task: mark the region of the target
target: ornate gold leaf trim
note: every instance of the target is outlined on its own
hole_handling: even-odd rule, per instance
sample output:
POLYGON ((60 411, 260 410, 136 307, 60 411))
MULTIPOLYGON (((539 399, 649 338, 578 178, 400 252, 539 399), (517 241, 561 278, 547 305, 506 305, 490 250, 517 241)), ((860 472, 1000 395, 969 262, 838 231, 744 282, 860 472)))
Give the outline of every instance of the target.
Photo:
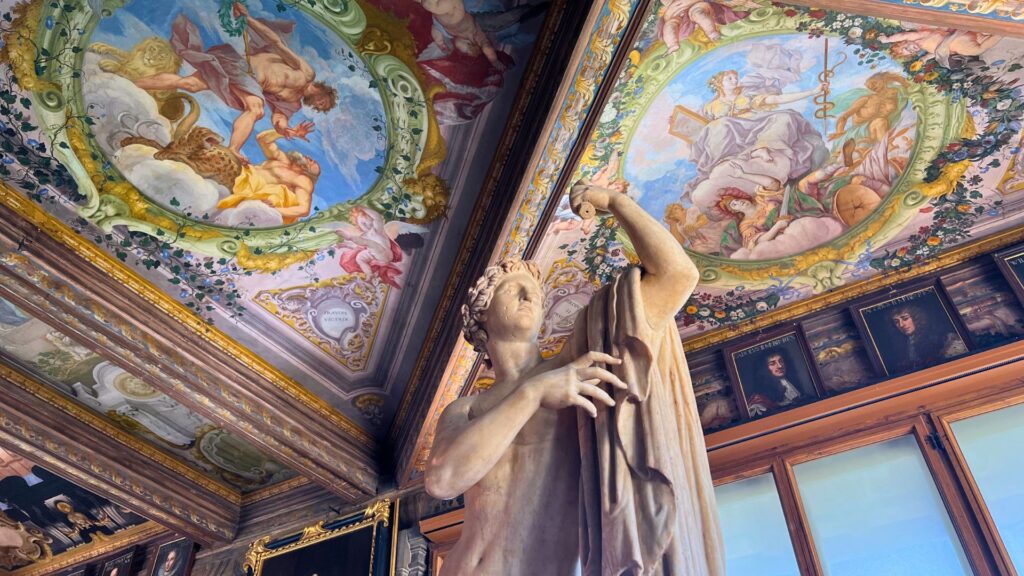
POLYGON ((160 449, 129 434, 95 413, 30 376, 0 361, 0 378, 15 385, 32 394, 41 400, 58 408, 77 420, 93 428, 99 433, 125 445, 149 459, 211 492, 235 504, 241 504, 242 498, 238 491, 207 476, 160 449))
POLYGON ((271 485, 268 487, 243 495, 241 503, 243 507, 292 490, 311 483, 310 479, 300 476, 271 485))
POLYGON ((167 532, 165 528, 154 522, 148 521, 142 524, 123 530, 104 540, 91 542, 55 556, 49 561, 36 563, 8 573, 12 576, 42 576, 53 574, 61 569, 69 567, 120 549, 129 547, 157 537, 167 532))
MULTIPOLYGON (((267 547, 269 543, 282 537, 287 537, 291 532, 280 537, 266 536, 259 538, 251 544, 245 556, 242 568, 247 574, 251 572, 254 576, 261 576, 262 565, 267 559, 292 552, 334 537, 371 527, 376 531, 377 524, 382 523, 386 526, 391 526, 391 501, 389 497, 373 502, 365 509, 362 520, 336 529, 325 529, 326 520, 302 529, 302 537, 296 542, 277 548, 271 549, 267 547)), ((371 567, 375 551, 376 537, 371 540, 371 567)))
POLYGON ((0 202, 57 241, 61 243, 112 278, 164 312, 174 321, 188 328, 209 344, 233 357, 292 397, 298 400, 338 427, 357 442, 370 449, 376 449, 376 443, 372 436, 320 398, 313 394, 268 362, 217 328, 210 325, 178 301, 159 289, 128 266, 120 262, 101 248, 82 236, 4 183, 0 183, 0 202))

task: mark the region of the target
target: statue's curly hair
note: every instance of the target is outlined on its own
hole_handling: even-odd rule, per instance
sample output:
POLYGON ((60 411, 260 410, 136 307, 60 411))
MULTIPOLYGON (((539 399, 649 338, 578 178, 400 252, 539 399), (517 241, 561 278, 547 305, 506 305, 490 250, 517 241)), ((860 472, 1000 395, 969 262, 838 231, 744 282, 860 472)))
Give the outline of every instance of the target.
POLYGON ((495 289, 506 275, 522 271, 528 273, 542 284, 540 269, 532 262, 515 257, 505 259, 493 266, 488 267, 484 273, 468 291, 466 301, 461 310, 463 321, 463 334, 466 340, 473 346, 474 350, 480 353, 486 353, 486 345, 488 336, 482 322, 482 317, 490 305, 495 289))

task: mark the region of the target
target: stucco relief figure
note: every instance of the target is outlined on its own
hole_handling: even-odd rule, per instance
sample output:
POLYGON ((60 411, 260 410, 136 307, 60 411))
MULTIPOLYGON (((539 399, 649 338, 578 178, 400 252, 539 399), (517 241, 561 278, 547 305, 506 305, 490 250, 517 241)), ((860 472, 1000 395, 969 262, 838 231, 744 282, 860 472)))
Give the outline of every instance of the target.
POLYGON ((577 317, 571 338, 558 356, 543 359, 537 341, 544 314, 540 271, 534 264, 512 258, 488 269, 471 290, 463 312, 466 338, 490 359, 496 382, 481 394, 456 400, 443 412, 426 472, 426 489, 437 498, 452 498, 465 493, 466 519, 462 538, 446 559, 445 571, 452 574, 571 575, 581 559, 584 575, 655 574, 714 576, 724 574, 721 540, 702 432, 686 363, 673 319, 695 288, 700 273, 671 234, 626 194, 581 182, 570 193, 574 211, 584 202, 613 215, 628 234, 643 266, 630 268, 598 292, 577 317))

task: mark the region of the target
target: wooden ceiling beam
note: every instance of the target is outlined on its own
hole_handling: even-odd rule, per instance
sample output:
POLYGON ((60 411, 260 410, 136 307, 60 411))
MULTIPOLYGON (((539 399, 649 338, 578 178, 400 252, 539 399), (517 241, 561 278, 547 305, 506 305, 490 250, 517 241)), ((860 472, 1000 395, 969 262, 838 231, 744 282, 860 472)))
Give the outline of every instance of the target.
POLYGON ((281 382, 283 377, 267 364, 234 357, 209 341, 217 329, 206 326, 206 334, 197 330, 190 311, 179 305, 182 315, 172 316, 165 308, 169 303, 150 301, 152 286, 126 266, 12 190, 0 184, 0 289, 31 313, 192 410, 246 440, 289 467, 350 501, 361 501, 376 493, 378 479, 375 444, 348 420, 293 381, 281 382))

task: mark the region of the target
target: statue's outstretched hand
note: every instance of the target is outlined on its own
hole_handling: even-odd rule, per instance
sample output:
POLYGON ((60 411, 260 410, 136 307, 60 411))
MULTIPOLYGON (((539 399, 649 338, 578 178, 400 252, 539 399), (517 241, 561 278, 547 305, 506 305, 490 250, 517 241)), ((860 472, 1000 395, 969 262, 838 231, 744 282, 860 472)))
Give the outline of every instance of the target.
POLYGON ((539 395, 541 407, 552 409, 561 409, 576 405, 585 410, 594 418, 597 414, 596 401, 609 407, 614 406, 615 402, 610 395, 597 385, 602 381, 620 389, 626 389, 627 384, 609 371, 593 365, 597 363, 621 364, 621 360, 610 355, 598 352, 589 352, 562 367, 542 373, 526 381, 523 385, 530 388, 532 392, 539 395))

